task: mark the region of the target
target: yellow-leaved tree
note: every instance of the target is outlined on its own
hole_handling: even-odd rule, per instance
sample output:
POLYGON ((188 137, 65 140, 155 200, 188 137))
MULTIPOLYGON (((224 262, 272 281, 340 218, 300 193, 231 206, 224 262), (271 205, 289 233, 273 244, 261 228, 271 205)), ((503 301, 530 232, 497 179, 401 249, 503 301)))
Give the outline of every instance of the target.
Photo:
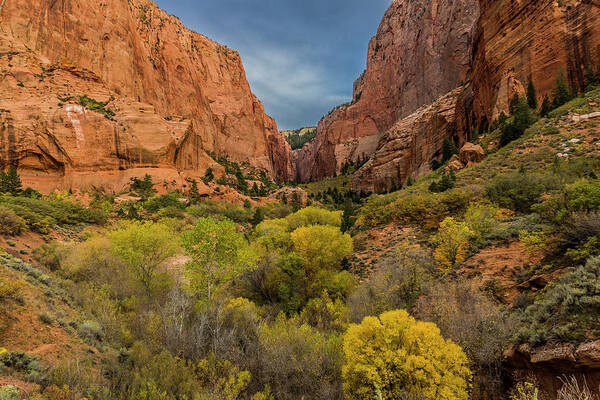
POLYGON ((307 268, 309 273, 313 273, 322 270, 327 270, 338 269, 342 259, 352 253, 352 238, 347 234, 342 234, 338 227, 322 225, 313 225, 311 226, 298 228, 290 235, 294 246, 294 250, 308 262, 307 268))
POLYGON ((404 310, 385 312, 379 317, 367 317, 358 325, 351 325, 344 338, 343 348, 346 362, 343 368, 344 390, 346 398, 351 400, 384 399, 398 399, 404 396, 423 396, 428 399, 443 400, 466 400, 472 374, 468 367, 467 357, 460 347, 451 341, 444 340, 435 324, 417 321, 404 310))
POLYGON ((452 217, 447 217, 440 225, 438 232, 434 237, 433 241, 436 246, 434 253, 434 257, 441 268, 445 270, 453 268, 463 262, 466 258, 468 254, 470 246, 470 239, 474 237, 474 232, 470 229, 466 223, 457 221, 452 217))

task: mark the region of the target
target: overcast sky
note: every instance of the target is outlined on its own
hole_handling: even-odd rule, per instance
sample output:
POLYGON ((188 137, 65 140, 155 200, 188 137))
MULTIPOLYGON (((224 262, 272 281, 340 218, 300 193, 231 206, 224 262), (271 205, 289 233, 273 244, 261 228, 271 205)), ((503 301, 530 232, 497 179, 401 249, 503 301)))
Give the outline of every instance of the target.
POLYGON ((368 41, 376 32, 382 16, 393 0, 156 0, 157 4, 168 12, 179 17, 186 26, 240 52, 252 90, 264 104, 268 114, 276 119, 281 130, 313 125, 332 108, 351 99, 353 82, 365 68, 368 41))

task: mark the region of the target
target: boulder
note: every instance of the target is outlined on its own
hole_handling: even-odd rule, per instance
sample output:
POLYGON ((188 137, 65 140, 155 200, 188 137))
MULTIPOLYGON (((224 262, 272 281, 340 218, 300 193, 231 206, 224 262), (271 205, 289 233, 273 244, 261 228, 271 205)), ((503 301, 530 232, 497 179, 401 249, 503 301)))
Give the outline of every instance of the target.
POLYGON ((479 163, 484 160, 486 155, 485 152, 481 146, 473 144, 474 143, 466 142, 460 150, 460 160, 462 164, 468 166, 479 163))

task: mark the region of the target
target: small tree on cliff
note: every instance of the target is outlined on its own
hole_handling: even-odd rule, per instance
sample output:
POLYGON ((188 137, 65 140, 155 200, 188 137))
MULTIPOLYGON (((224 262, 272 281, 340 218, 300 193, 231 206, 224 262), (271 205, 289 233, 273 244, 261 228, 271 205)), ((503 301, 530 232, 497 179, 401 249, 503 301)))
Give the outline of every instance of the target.
POLYGON ((571 100, 571 94, 567 84, 564 72, 564 70, 561 66, 558 72, 556 78, 555 86, 553 90, 553 106, 556 108, 561 106, 571 100))
POLYGON ((351 229, 353 225, 353 221, 352 221, 354 213, 351 200, 347 199, 345 203, 345 204, 342 216, 342 220, 340 229, 342 233, 346 233, 347 232, 351 229))
POLYGON ((8 193, 12 195, 17 195, 21 192, 22 188, 22 184, 16 168, 15 166, 10 166, 7 173, 3 171, 0 174, 0 192, 4 193, 8 193))
POLYGON ((552 104, 548 96, 549 95, 545 95, 543 100, 540 112, 540 115, 545 118, 552 109, 552 104))
POLYGON ((446 138, 444 140, 442 149, 443 153, 443 158, 442 163, 444 163, 449 160, 453 155, 458 154, 458 150, 455 143, 453 139, 450 139, 446 138))
POLYGON ((534 84, 532 80, 532 78, 530 78, 527 90, 527 103, 530 108, 536 111, 538 107, 537 96, 534 84))
POLYGON ((200 195, 197 182, 194 178, 191 181, 191 186, 190 190, 189 195, 190 204, 195 205, 193 204, 197 204, 200 198, 200 195))

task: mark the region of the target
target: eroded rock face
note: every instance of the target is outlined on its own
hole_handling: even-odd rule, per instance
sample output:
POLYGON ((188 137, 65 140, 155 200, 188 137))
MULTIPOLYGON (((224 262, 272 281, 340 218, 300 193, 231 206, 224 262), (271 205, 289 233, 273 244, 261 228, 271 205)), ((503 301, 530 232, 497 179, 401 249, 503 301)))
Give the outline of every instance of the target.
POLYGON ((586 64, 598 65, 600 58, 600 2, 593 0, 567 0, 563 1, 547 0, 526 1, 522 0, 479 0, 481 13, 475 36, 472 82, 475 97, 474 110, 479 123, 487 124, 495 120, 502 111, 506 112, 510 100, 516 93, 523 94, 531 76, 537 91, 540 105, 545 94, 550 94, 559 68, 563 67, 571 86, 582 90, 585 85, 584 73, 586 64))
POLYGON ((167 181, 183 182, 185 177, 201 175, 213 163, 203 150, 226 154, 236 161, 245 161, 279 179, 288 179, 294 176, 290 148, 278 131, 275 121, 266 115, 262 105, 251 91, 238 53, 185 28, 177 18, 169 15, 147 0, 109 0, 98 2, 87 0, 33 0, 28 2, 6 1, 0 13, 0 114, 0 167, 17 164, 26 183, 37 183, 47 188, 101 183, 116 188, 138 169, 147 170, 167 181), (116 115, 110 119, 78 105, 77 97, 83 95, 105 102, 116 115))
POLYGON ((533 375, 538 383, 543 394, 553 399, 563 383, 561 379, 570 376, 575 376, 582 383, 584 379, 591 390, 597 394, 600 383, 600 340, 577 345, 573 344, 549 345, 538 348, 533 348, 526 344, 505 351, 505 362, 512 372, 521 372, 525 374, 533 375))
POLYGON ((415 178, 429 170, 429 162, 441 155, 444 139, 452 138, 460 144, 465 142, 466 138, 460 135, 456 129, 456 104, 464 89, 460 87, 441 97, 431 104, 421 108, 409 116, 400 120, 381 137, 373 157, 353 175, 352 190, 358 192, 375 193, 386 192, 392 188, 404 185, 410 176, 415 178))
POLYGON ((354 85, 354 96, 352 104, 340 107, 320 121, 316 138, 309 146, 297 151, 296 156, 299 180, 305 181, 333 175, 348 160, 356 161, 363 153, 369 157, 378 149, 381 137, 400 119, 408 116, 420 107, 453 90, 466 80, 470 68, 472 35, 478 15, 478 0, 417 0, 405 1, 395 0, 384 16, 376 36, 371 39, 368 50, 367 69, 354 85))

